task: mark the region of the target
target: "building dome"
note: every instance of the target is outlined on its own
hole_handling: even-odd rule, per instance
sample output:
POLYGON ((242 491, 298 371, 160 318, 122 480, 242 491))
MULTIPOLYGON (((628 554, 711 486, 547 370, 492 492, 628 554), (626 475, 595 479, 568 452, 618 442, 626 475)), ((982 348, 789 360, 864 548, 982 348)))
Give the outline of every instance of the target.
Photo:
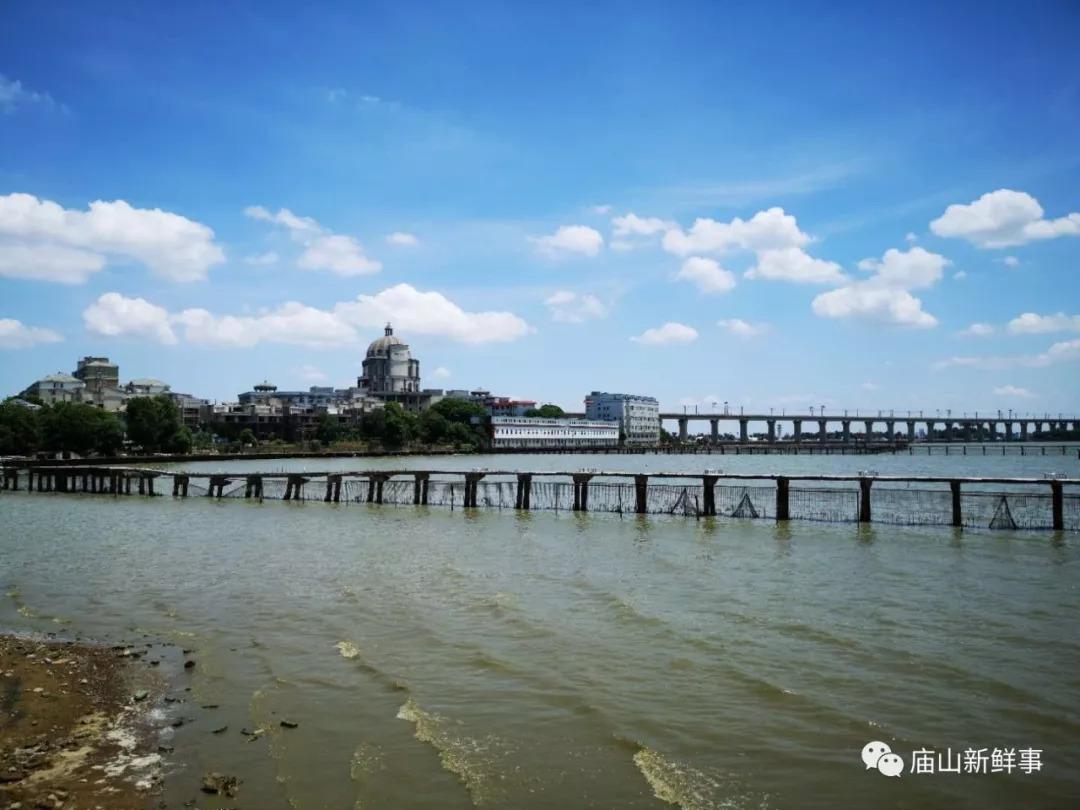
POLYGON ((368 347, 366 355, 368 358, 377 357, 387 357, 391 347, 405 345, 403 341, 393 335, 392 326, 388 323, 385 328, 385 332, 384 336, 376 339, 368 347))

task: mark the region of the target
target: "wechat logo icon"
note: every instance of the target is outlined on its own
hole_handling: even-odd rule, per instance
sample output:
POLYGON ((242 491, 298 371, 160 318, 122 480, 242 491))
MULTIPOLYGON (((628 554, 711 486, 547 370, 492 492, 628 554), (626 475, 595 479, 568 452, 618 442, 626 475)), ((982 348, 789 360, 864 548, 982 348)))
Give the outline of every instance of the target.
POLYGON ((863 747, 861 756, 867 770, 875 769, 887 777, 899 777, 904 769, 904 761, 898 754, 892 753, 890 746, 882 741, 871 741, 863 747))

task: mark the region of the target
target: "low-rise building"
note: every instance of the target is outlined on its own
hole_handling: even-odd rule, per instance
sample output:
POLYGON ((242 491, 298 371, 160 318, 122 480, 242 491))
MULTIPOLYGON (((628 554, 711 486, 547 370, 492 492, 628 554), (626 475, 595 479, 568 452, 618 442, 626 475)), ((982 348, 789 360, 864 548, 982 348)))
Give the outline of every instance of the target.
POLYGON ((139 378, 130 381, 124 385, 123 390, 131 396, 144 397, 150 397, 168 393, 170 390, 170 385, 158 379, 150 378, 139 378))
POLYGON ((77 368, 72 375, 84 382, 88 391, 93 392, 103 389, 119 389, 119 369, 118 364, 112 363, 108 357, 101 357, 85 356, 77 362, 77 368))
POLYGON ((34 382, 20 393, 21 397, 35 397, 45 404, 54 404, 64 402, 82 402, 87 383, 75 376, 59 372, 44 377, 34 382))
POLYGON ((496 416, 490 419, 490 435, 492 447, 496 449, 521 448, 615 447, 619 442, 619 427, 617 423, 584 419, 551 419, 535 417, 518 417, 496 416))
POLYGON ((585 398, 586 418, 592 419, 618 422, 625 444, 651 445, 659 442, 660 434, 659 404, 657 399, 648 396, 594 391, 585 398))

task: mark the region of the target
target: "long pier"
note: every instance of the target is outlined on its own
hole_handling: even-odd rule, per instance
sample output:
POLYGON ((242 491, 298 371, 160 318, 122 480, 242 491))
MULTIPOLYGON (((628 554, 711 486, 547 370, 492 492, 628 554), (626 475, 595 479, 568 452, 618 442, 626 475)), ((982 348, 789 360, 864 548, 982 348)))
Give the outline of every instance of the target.
POLYGON ((678 514, 696 517, 766 518, 781 521, 797 519, 827 521, 1015 529, 1080 530, 1080 478, 954 477, 930 476, 737 474, 708 469, 701 473, 640 473, 589 469, 574 471, 467 470, 375 470, 307 472, 210 473, 120 466, 4 466, 2 491, 120 496, 240 498, 250 501, 274 500, 382 504, 586 512, 594 511, 624 514, 678 514))

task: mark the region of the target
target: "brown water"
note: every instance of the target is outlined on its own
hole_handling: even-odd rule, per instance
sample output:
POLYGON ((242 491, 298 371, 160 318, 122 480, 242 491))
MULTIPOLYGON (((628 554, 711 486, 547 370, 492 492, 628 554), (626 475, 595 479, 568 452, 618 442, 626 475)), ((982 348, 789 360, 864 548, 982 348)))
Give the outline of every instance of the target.
MULTIPOLYGON (((727 521, 292 503, 122 498, 4 493, 0 503, 0 628, 119 638, 160 637, 194 649, 199 666, 172 712, 193 720, 173 733, 164 799, 173 807, 196 797, 199 778, 206 768, 235 774, 245 780, 235 803, 198 797, 201 806, 276 808, 596 808, 1073 807, 1080 798, 1080 552, 1077 534, 968 532, 900 527, 727 521), (913 749, 1042 748, 1041 773, 909 774, 913 749), (898 780, 864 768, 859 751, 874 739, 886 741, 909 765, 898 780), (252 743, 238 731, 262 726, 269 730, 252 743), (299 722, 295 730, 280 727, 282 716, 299 722)), ((1077 461, 1042 458, 802 457, 708 459, 732 472, 736 462, 775 472, 853 472, 870 464, 883 473, 1014 474, 1077 473, 1077 461)), ((392 466, 566 468, 603 465, 604 457, 405 460, 392 466)), ((697 470, 703 458, 611 457, 622 468, 697 470)), ((263 469, 359 469, 359 460, 296 464, 270 461, 263 469)), ((238 462, 208 467, 238 470, 254 466, 238 462)))

